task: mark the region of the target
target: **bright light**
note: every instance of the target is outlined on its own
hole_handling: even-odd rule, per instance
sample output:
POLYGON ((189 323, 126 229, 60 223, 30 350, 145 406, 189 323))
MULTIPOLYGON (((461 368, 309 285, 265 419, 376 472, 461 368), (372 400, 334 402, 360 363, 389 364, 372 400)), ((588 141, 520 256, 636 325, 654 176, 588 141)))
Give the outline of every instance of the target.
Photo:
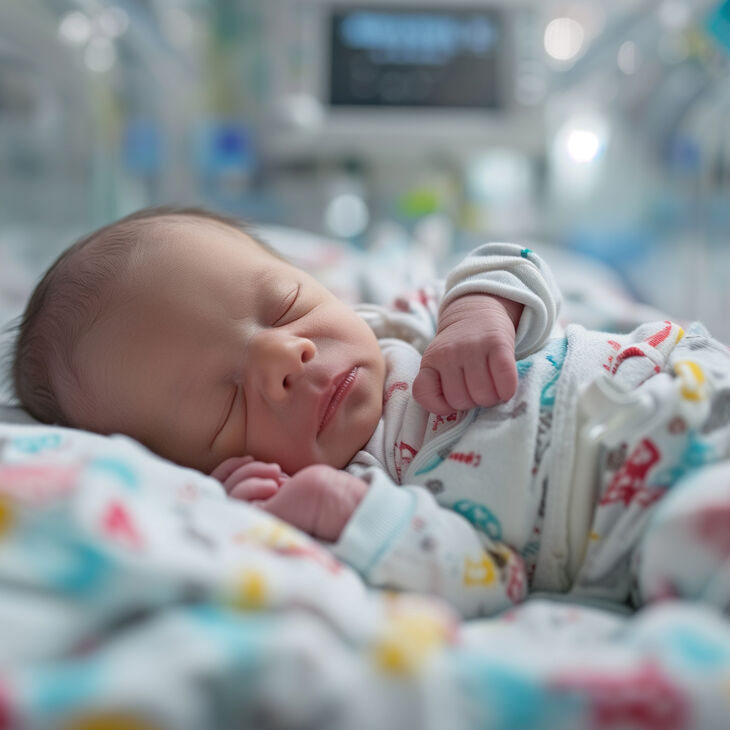
POLYGON ((585 32, 583 27, 575 18, 565 17, 554 18, 547 26, 544 35, 544 43, 545 49, 549 56, 560 61, 569 61, 575 59, 583 48, 585 40, 585 32))
POLYGON ((556 195, 572 201, 588 200, 605 177, 605 155, 611 135, 611 120, 599 109, 577 111, 557 129, 550 145, 551 168, 556 195))
POLYGON ((304 93, 295 93, 284 96, 280 101, 280 106, 282 115, 288 123, 305 131, 313 131, 318 129, 322 125, 324 118, 324 111, 321 102, 312 95, 304 93))
POLYGON ((673 29, 683 29, 692 21, 692 12, 689 4, 681 0, 665 0, 659 9, 659 17, 660 21, 666 28, 673 29))
POLYGON ((89 70, 96 73, 103 73, 110 70, 116 62, 116 51, 112 42, 106 38, 98 37, 92 39, 87 46, 84 53, 84 62, 89 70))
POLYGON ((620 46, 617 57, 617 62, 621 71, 627 75, 633 75, 637 70, 639 63, 639 54, 636 44, 632 41, 626 41, 620 46))
POLYGON ((566 145, 569 156, 575 162, 581 164, 589 163, 595 160, 601 150, 601 143, 599 137, 595 132, 587 130, 575 129, 568 136, 566 145))
POLYGON ((62 40, 74 45, 82 45, 86 43, 90 37, 91 33, 91 20, 83 13, 78 11, 74 11, 66 14, 59 23, 58 33, 62 40))
POLYGON ((96 21, 96 25, 102 34, 110 38, 116 38, 125 33, 129 26, 129 16, 123 8, 114 6, 103 11, 96 21))
POLYGON ((365 201, 358 195, 351 193, 343 193, 334 197, 328 205, 325 214, 325 221, 328 228, 334 235, 344 238, 354 237, 362 233, 368 225, 369 219, 369 212, 365 201))

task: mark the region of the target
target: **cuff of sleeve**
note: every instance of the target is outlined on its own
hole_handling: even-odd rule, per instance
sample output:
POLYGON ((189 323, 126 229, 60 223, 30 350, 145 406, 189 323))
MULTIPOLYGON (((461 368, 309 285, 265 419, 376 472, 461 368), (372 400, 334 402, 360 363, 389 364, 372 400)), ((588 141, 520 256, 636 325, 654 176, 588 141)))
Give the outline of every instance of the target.
POLYGON ((366 577, 408 525, 415 509, 416 503, 415 497, 407 490, 402 490, 388 482, 386 476, 379 480, 380 473, 371 472, 362 476, 365 480, 370 482, 368 492, 351 517, 337 542, 329 549, 337 558, 346 562, 366 577))
POLYGON ((447 290, 441 303, 441 311, 453 300, 466 294, 481 293, 501 296, 524 305, 523 313, 516 332, 515 353, 518 359, 533 353, 543 345, 550 336, 556 322, 560 304, 560 295, 551 273, 540 257, 530 250, 521 248, 515 244, 493 243, 479 247, 450 273, 446 283, 447 290))

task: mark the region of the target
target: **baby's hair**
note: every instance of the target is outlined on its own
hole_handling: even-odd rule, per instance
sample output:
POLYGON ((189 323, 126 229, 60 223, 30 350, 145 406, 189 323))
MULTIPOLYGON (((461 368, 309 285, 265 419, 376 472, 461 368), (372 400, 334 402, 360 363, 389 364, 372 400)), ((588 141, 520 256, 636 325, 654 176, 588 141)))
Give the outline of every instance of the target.
POLYGON ((145 244, 144 232, 154 232, 154 226, 183 217, 225 226, 243 232, 273 255, 283 257, 254 234, 249 225, 241 220, 197 207, 162 206, 142 209, 84 236, 64 251, 43 275, 31 295, 24 312, 13 325, 14 345, 11 354, 10 374, 15 397, 32 416, 41 422, 72 426, 57 395, 60 389, 72 388, 83 399, 73 352, 80 337, 101 317, 117 283, 123 279, 140 247, 145 244))

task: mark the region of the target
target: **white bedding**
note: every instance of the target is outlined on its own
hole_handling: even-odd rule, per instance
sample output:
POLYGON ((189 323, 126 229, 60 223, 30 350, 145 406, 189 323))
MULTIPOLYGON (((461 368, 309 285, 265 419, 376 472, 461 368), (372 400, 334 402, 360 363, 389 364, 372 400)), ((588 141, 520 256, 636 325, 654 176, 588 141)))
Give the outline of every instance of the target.
MULTIPOLYGON (((537 597, 499 617, 462 623, 445 604, 430 598, 369 590, 354 572, 334 560, 319 544, 247 504, 229 501, 215 481, 155 457, 131 440, 37 425, 22 410, 0 406, 0 727, 84 729, 231 728, 351 728, 525 730, 536 728, 603 730, 724 730, 730 712, 730 627, 726 618, 708 607, 679 602, 656 605, 632 615, 615 607, 579 605, 556 597, 537 597)), ((591 328, 627 329, 657 313, 634 303, 610 272, 583 265, 559 252, 540 249, 554 268, 567 300, 562 321, 578 321, 591 328)), ((362 270, 377 271, 383 260, 289 231, 272 229, 263 235, 353 303, 364 297, 362 270)), ((370 298, 388 297, 371 289, 378 276, 369 276, 370 298)))
POLYGON ((374 591, 311 539, 245 503, 228 500, 216 481, 155 457, 130 440, 44 426, 0 425, 0 721, 8 728, 225 730, 229 728, 272 728, 434 730, 507 730, 550 729, 723 730, 730 712, 730 628, 726 618, 704 606, 676 602, 656 605, 633 615, 537 597, 499 617, 461 623, 445 604, 427 597, 374 591))

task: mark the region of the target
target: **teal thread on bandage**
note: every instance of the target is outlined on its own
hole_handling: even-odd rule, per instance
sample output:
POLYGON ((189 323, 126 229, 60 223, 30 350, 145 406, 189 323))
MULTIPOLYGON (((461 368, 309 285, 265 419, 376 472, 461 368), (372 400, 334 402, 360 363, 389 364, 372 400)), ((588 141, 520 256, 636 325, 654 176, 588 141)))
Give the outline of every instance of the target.
POLYGON ((529 254, 532 253, 532 250, 528 248, 523 248, 521 251, 521 256, 524 258, 528 258, 529 254))

